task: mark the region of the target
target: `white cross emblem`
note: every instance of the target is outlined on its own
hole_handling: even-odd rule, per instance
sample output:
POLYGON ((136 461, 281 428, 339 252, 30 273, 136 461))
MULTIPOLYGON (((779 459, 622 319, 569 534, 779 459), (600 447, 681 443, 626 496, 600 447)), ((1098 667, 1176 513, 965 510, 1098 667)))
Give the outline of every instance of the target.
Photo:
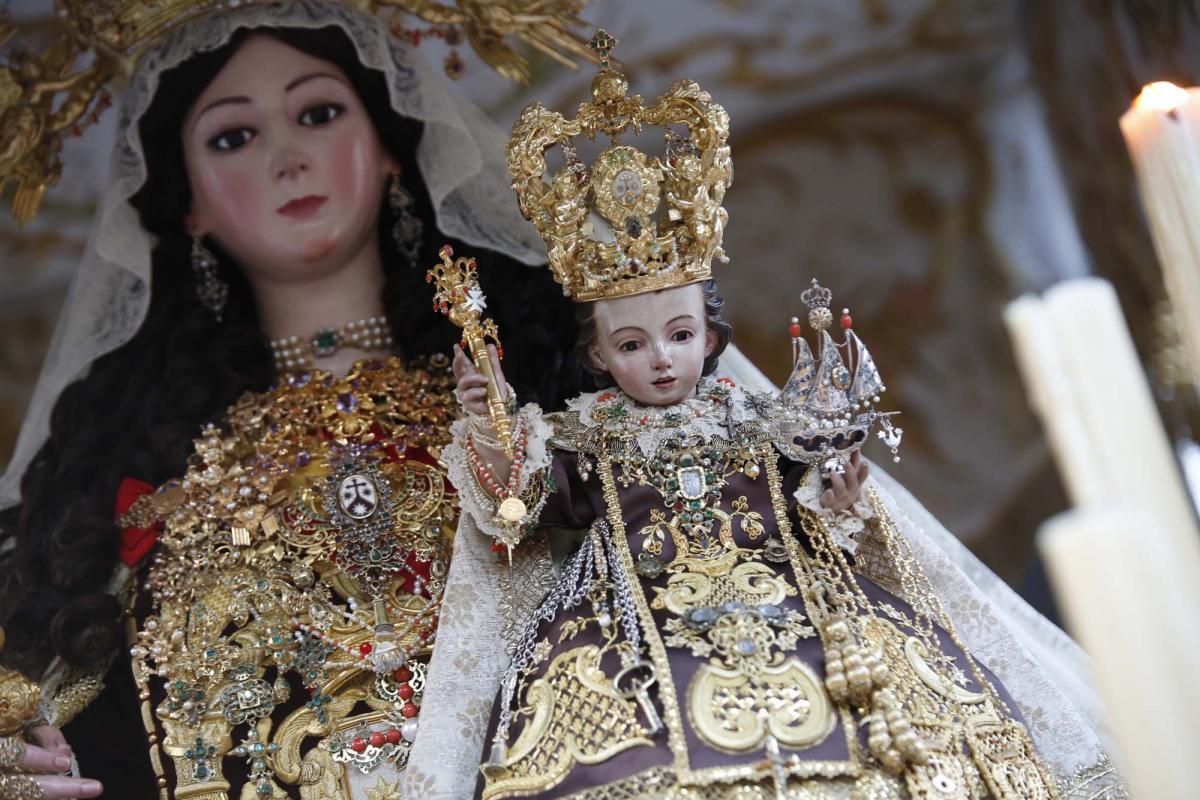
POLYGON ((346 514, 355 519, 364 519, 372 515, 378 509, 378 491, 374 482, 366 476, 355 474, 344 478, 339 487, 339 503, 342 509, 346 514))

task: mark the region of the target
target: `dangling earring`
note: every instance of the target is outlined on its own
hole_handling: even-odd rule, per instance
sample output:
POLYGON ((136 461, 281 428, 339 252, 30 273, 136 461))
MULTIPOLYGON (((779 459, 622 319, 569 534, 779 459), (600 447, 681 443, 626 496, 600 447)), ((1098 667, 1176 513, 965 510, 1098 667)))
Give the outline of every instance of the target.
POLYGON ((412 195, 400 182, 399 173, 393 173, 388 196, 389 205, 396 218, 392 231, 393 239, 398 250, 406 259, 412 267, 416 266, 422 241, 424 225, 422 221, 414 212, 415 201, 412 195))
POLYGON ((222 321, 229 290, 228 284, 217 275, 218 263, 213 253, 205 248, 201 238, 193 236, 191 252, 191 263, 196 279, 196 293, 201 304, 212 313, 218 322, 222 321))

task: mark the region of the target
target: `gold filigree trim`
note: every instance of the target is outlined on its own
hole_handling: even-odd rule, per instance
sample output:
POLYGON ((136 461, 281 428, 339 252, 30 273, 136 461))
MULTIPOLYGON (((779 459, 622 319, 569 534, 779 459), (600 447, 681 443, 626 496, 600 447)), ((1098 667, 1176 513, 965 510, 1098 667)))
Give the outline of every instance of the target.
MULTIPOLYGON (((678 704, 676 689, 671 673, 668 655, 640 581, 632 580, 630 584, 637 610, 639 621, 657 677, 664 721, 667 729, 667 744, 673 755, 675 770, 682 772, 690 772, 682 715, 678 704)), ((626 575, 637 575, 629 545, 611 460, 605 457, 597 458, 597 472, 601 480, 603 495, 615 550, 626 575)))
MULTIPOLYGON (((684 786, 679 784, 669 768, 654 768, 633 776, 566 796, 562 800, 777 800, 780 796, 775 786, 769 781, 717 783, 701 786, 684 786)), ((869 770, 857 777, 839 777, 830 779, 800 780, 789 781, 785 796, 789 800, 902 800, 904 796, 899 781, 880 772, 869 770)))
POLYGON ((613 687, 611 678, 602 671, 600 662, 603 651, 595 644, 564 651, 552 661, 544 677, 530 683, 524 698, 528 722, 511 748, 506 770, 491 775, 482 797, 490 800, 549 790, 561 783, 576 764, 598 764, 630 748, 654 744, 638 720, 636 703, 623 697, 613 687))

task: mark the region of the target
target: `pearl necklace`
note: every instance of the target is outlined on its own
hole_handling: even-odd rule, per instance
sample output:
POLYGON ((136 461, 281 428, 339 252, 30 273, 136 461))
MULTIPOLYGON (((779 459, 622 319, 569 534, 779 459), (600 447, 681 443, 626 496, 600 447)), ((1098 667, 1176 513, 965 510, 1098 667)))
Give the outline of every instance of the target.
POLYGON ((315 358, 328 356, 345 347, 353 347, 370 352, 393 349, 394 345, 386 316, 381 315, 346 323, 338 328, 322 327, 309 337, 291 336, 270 340, 277 372, 293 372, 311 368, 315 358))

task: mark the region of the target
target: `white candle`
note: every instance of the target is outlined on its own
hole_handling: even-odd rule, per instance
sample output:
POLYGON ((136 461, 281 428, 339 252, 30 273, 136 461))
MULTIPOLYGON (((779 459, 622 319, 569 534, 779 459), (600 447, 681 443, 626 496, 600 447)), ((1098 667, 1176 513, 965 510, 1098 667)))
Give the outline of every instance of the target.
POLYGON ((1080 413, 1081 404, 1071 384, 1045 304, 1039 297, 1028 295, 1010 303, 1004 311, 1004 320, 1012 341, 1017 362, 1027 390, 1031 406, 1041 421, 1061 478, 1072 501, 1077 505, 1105 502, 1115 478, 1107 473, 1104 460, 1094 457, 1093 445, 1080 413))
POLYGON ((1045 293, 1045 308, 1061 354, 1062 365, 1075 394, 1093 458, 1100 459, 1111 484, 1107 489, 1109 501, 1120 501, 1131 508, 1153 512, 1161 521, 1159 535, 1166 537, 1192 576, 1190 584, 1180 588, 1193 600, 1193 608, 1200 610, 1200 535, 1175 455, 1169 442, 1111 285, 1101 279, 1089 278, 1060 283, 1045 293))
POLYGON ((1184 90, 1167 82, 1147 85, 1120 122, 1137 175, 1143 204, 1185 350, 1188 354, 1193 382, 1200 387, 1200 89, 1184 90))
POLYGON ((1164 539, 1149 535, 1160 523, 1151 515, 1118 507, 1097 506, 1091 509, 1066 512, 1045 523, 1037 539, 1069 628, 1093 658, 1096 685, 1104 700, 1119 750, 1119 766, 1131 785, 1132 797, 1159 800, 1193 800, 1196 789, 1189 765, 1195 760, 1196 715, 1200 714, 1200 687, 1195 674, 1200 665, 1200 642, 1194 610, 1180 603, 1176 590, 1187 578, 1164 539))

